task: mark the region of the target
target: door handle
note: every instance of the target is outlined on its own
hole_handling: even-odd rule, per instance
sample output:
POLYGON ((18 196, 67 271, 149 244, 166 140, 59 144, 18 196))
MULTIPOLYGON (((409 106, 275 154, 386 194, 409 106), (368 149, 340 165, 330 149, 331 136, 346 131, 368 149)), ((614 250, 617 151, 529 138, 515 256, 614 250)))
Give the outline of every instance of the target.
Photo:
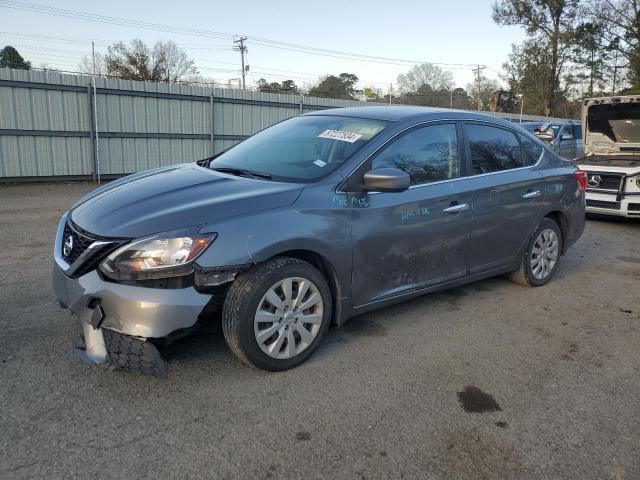
POLYGON ((542 192, 538 190, 536 191, 529 191, 522 196, 523 199, 530 199, 540 197, 542 194, 542 192))
POLYGON ((449 206, 449 207, 442 210, 445 213, 456 213, 469 209, 469 205, 465 203, 461 204, 457 204, 449 206))

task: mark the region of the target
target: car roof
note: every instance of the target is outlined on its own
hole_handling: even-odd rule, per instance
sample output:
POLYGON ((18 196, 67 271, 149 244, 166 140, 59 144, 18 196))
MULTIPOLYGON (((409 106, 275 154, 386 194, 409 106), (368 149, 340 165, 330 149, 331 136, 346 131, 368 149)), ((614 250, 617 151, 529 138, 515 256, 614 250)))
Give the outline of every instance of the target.
POLYGON ((491 120, 493 122, 513 126, 513 123, 494 116, 468 111, 445 108, 422 107, 412 106, 365 106, 361 107, 356 107, 336 108, 310 112, 305 114, 306 116, 323 115, 341 116, 348 117, 395 122, 416 117, 420 117, 414 119, 427 119, 434 120, 445 117, 451 119, 491 120))
POLYGON ((521 125, 541 125, 546 124, 557 125, 561 125, 569 123, 574 124, 581 124, 581 121, 577 120, 569 119, 567 120, 560 120, 538 121, 527 121, 522 123, 521 125))

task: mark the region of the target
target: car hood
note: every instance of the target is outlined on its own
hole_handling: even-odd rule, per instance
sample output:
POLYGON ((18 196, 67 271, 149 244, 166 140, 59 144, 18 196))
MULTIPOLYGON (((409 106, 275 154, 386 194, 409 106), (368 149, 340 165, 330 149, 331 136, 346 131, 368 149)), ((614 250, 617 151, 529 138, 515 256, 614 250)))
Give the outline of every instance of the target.
POLYGON ((113 238, 134 238, 182 228, 210 224, 227 218, 291 205, 298 197, 303 187, 299 184, 283 183, 233 176, 217 172, 192 164, 186 164, 152 170, 128 176, 105 185, 84 197, 70 210, 70 217, 73 223, 82 229, 97 236, 113 238))
POLYGON ((640 155, 640 99, 635 96, 618 96, 616 97, 606 97, 589 99, 585 100, 582 113, 582 120, 584 133, 585 155, 640 155))

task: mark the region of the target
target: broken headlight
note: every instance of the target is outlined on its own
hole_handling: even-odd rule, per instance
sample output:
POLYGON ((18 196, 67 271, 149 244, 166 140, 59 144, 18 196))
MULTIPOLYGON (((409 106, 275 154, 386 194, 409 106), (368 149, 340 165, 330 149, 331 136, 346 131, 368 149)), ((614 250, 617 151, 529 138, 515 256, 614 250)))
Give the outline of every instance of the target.
POLYGON ((105 276, 118 281, 156 279, 190 274, 193 270, 193 262, 218 236, 214 233, 203 235, 192 232, 169 232, 135 240, 124 245, 113 252, 100 264, 100 270, 105 276))

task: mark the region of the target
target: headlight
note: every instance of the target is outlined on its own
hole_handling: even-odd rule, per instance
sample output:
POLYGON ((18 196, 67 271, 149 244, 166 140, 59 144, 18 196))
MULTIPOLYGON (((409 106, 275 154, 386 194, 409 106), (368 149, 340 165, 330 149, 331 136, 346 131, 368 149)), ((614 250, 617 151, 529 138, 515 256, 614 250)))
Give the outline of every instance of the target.
POLYGON ((139 239, 126 244, 114 251, 101 263, 100 268, 103 274, 115 280, 141 280, 163 278, 181 275, 187 275, 193 271, 192 263, 216 238, 217 234, 200 235, 196 233, 170 232, 139 239))

